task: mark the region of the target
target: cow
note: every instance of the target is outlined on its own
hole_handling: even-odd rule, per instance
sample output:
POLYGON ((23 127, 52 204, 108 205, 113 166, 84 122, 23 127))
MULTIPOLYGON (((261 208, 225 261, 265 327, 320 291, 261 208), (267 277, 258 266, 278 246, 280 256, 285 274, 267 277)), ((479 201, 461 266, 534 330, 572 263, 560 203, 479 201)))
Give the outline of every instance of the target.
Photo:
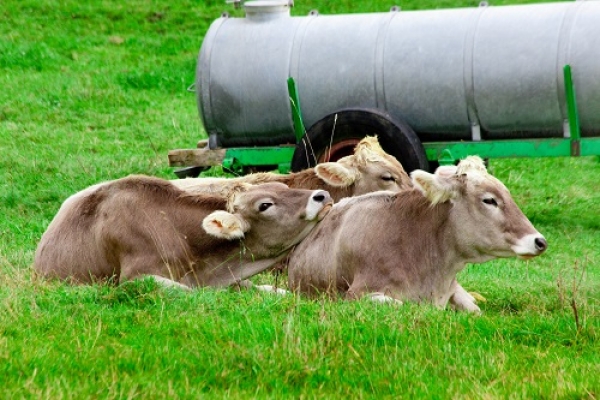
POLYGON ((335 162, 320 163, 316 167, 285 175, 273 173, 256 173, 236 178, 192 178, 171 180, 173 184, 184 190, 195 193, 207 192, 216 193, 227 191, 229 186, 242 182, 254 184, 277 181, 285 184, 292 188, 315 189, 322 189, 328 191, 334 200, 338 201, 343 198, 381 190, 399 191, 413 187, 409 176, 396 158, 386 153, 381 147, 377 138, 367 136, 356 145, 354 154, 342 158, 335 162))
POLYGON ((449 303, 454 309, 481 313, 474 298, 456 283, 456 275, 469 263, 482 263, 496 258, 517 256, 524 259, 541 255, 547 248, 546 239, 538 232, 516 204, 505 185, 488 173, 480 157, 468 157, 453 167, 439 167, 435 174, 417 170, 411 173, 414 189, 397 193, 379 192, 345 199, 335 205, 326 217, 291 253, 288 264, 288 277, 290 289, 311 295, 318 293, 339 294, 350 300, 365 297, 381 301, 427 301, 443 309, 449 303))
MULTIPOLYGON (((342 158, 335 162, 326 162, 302 171, 288 174, 264 173, 255 173, 235 178, 210 178, 206 177, 198 178, 177 179, 170 181, 180 189, 193 193, 207 193, 222 194, 240 182, 254 184, 269 182, 282 182, 291 188, 314 189, 322 189, 328 191, 334 200, 338 201, 343 198, 382 190, 395 191, 407 190, 412 187, 412 181, 397 159, 383 150, 376 136, 366 136, 356 146, 353 154, 342 158)), ((256 287, 260 290, 284 292, 272 287, 263 285, 256 287)), ((247 288, 253 287, 251 282, 245 281, 242 285, 247 288)), ((277 270, 281 270, 286 267, 280 264, 277 270)))
POLYGON ((65 201, 43 235, 35 253, 34 270, 38 276, 65 280, 75 284, 86 284, 101 281, 117 283, 150 276, 163 285, 188 289, 200 286, 228 286, 259 273, 281 260, 317 223, 329 210, 333 203, 329 194, 322 190, 289 189, 285 184, 275 182, 258 185, 239 184, 231 189, 227 197, 204 194, 191 194, 178 189, 167 180, 145 176, 136 175, 92 186, 72 196, 65 201))

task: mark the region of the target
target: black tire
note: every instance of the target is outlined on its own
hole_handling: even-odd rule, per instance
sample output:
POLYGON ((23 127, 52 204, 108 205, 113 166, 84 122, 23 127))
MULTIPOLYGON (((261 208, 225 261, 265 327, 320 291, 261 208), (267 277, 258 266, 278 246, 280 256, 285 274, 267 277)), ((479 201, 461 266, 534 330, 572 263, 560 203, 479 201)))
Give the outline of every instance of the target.
POLYGON ((349 109, 330 114, 318 121, 310 127, 302 139, 297 145, 291 163, 291 169, 295 172, 315 166, 317 162, 330 161, 335 161, 345 155, 353 154, 353 142, 357 142, 366 136, 377 135, 382 148, 388 153, 396 157, 408 173, 416 169, 428 170, 429 166, 423 146, 416 134, 408 125, 376 110, 349 109), (333 149, 341 143, 340 147, 329 158, 326 153, 330 147, 333 149), (333 131, 333 140, 331 140, 333 131))

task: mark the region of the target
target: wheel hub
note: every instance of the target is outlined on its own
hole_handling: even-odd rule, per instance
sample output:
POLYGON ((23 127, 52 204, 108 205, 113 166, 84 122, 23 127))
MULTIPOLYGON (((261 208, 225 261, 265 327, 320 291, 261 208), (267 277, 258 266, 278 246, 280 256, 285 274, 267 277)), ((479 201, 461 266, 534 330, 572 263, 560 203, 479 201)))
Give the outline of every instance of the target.
POLYGON ((343 140, 334 144, 330 147, 326 147, 324 151, 320 156, 318 160, 319 163, 328 162, 333 162, 337 161, 341 158, 350 155, 354 154, 354 149, 356 145, 360 142, 361 138, 353 138, 349 139, 343 140))

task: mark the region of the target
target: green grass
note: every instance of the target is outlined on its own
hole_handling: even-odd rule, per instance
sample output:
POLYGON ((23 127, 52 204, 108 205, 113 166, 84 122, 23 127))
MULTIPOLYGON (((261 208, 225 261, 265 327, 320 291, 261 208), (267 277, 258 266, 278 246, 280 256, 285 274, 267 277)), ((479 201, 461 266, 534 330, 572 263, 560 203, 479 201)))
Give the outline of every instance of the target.
MULTIPOLYGON (((0 230, 0 398, 282 398, 360 398, 371 397, 440 398, 594 398, 600 397, 600 162, 594 157, 576 159, 492 160, 491 169, 504 182, 537 228, 549 239, 549 252, 532 261, 500 260, 467 268, 459 277, 462 285, 487 297, 481 317, 436 310, 429 306, 408 304, 401 307, 368 303, 272 297, 261 293, 205 289, 190 294, 160 290, 151 282, 130 283, 117 288, 105 286, 75 287, 33 279, 30 268, 38 240, 63 200, 93 183, 137 173, 174 178, 166 156, 169 149, 192 147, 204 134, 198 119, 194 95, 186 90, 193 82, 197 54, 208 25, 227 7, 222 1, 29 1, 5 0, 0 7, 0 230)), ((382 1, 354 2, 297 1, 293 14, 304 15, 313 7, 322 12, 386 11, 392 4, 382 1)), ((479 2, 451 1, 402 2, 403 9, 475 5, 479 2)), ((268 273, 258 280, 272 280, 268 273)))

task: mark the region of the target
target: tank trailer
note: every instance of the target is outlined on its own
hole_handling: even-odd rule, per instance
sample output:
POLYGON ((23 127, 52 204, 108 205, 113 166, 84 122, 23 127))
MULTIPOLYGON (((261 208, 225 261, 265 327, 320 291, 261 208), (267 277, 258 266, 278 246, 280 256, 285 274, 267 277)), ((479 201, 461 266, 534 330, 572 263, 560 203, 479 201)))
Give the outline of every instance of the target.
POLYGON ((350 154, 355 144, 366 135, 377 135, 384 149, 398 158, 407 171, 432 168, 475 154, 485 158, 524 157, 585 156, 600 154, 600 6, 600 1, 579 1, 500 6, 482 4, 478 7, 403 12, 394 6, 389 12, 321 16, 316 10, 305 16, 291 16, 289 0, 245 1, 245 17, 234 18, 225 13, 211 24, 202 44, 198 58, 195 85, 198 110, 209 140, 199 142, 199 148, 169 151, 170 166, 189 167, 179 171, 179 176, 194 175, 203 169, 217 164, 239 173, 257 170, 296 171, 350 154))

